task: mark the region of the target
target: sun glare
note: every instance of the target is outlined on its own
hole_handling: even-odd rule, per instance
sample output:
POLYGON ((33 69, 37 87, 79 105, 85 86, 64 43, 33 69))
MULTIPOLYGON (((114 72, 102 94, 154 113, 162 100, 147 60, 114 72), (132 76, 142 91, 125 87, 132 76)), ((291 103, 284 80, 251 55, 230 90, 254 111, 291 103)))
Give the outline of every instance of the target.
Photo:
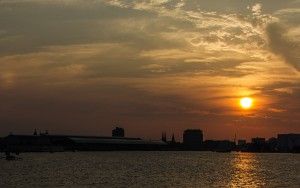
POLYGON ((253 99, 248 97, 244 97, 240 99, 240 106, 244 109, 248 109, 252 107, 253 103, 253 99))

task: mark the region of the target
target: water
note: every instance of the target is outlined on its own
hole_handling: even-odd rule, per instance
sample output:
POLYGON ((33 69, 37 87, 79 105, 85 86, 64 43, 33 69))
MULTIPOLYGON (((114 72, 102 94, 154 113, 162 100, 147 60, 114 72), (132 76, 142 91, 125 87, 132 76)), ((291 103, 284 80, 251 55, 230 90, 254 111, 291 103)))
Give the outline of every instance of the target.
POLYGON ((243 153, 224 153, 202 152, 145 152, 137 151, 135 152, 92 152, 58 153, 33 153, 21 154, 22 160, 18 161, 6 161, 0 158, 0 187, 56 187, 60 186, 69 187, 252 187, 300 187, 300 154, 265 154, 243 153))

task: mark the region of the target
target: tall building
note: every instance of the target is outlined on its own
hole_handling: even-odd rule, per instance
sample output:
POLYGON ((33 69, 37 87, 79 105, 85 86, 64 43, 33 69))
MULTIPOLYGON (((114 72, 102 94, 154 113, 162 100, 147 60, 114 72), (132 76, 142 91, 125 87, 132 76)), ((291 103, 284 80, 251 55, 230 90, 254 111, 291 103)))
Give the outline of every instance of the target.
POLYGON ((292 152, 299 151, 300 149, 300 134, 278 134, 277 139, 277 144, 279 151, 284 152, 292 152))
POLYGON ((172 143, 176 143, 174 134, 172 134, 171 144, 172 143))
POLYGON ((203 142, 203 134, 202 130, 198 129, 188 129, 184 131, 183 136, 183 143, 184 145, 194 147, 201 146, 203 142))
POLYGON ((115 137, 124 137, 125 135, 124 129, 119 127, 116 127, 116 128, 112 130, 112 136, 115 137))
POLYGON ((161 139, 163 142, 167 142, 167 139, 166 132, 162 132, 162 136, 161 139))

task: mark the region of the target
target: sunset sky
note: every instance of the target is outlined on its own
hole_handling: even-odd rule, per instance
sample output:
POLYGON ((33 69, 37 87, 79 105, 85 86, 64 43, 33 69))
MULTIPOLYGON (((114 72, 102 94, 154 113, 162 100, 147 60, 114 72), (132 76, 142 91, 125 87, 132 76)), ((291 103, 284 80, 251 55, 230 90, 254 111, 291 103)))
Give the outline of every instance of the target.
POLYGON ((57 134, 110 135, 115 124, 125 128, 126 136, 159 139, 162 131, 166 131, 170 137, 173 132, 178 140, 185 128, 199 128, 203 130, 205 139, 233 139, 236 132, 238 138, 250 138, 256 136, 271 137, 281 133, 300 132, 300 0, 267 0, 261 1, 243 0, 14 0, 0 0, 0 135, 5 137, 9 132, 20 133, 32 133, 34 128, 57 134), (253 98, 253 106, 247 110, 240 107, 239 100, 243 97, 253 98))

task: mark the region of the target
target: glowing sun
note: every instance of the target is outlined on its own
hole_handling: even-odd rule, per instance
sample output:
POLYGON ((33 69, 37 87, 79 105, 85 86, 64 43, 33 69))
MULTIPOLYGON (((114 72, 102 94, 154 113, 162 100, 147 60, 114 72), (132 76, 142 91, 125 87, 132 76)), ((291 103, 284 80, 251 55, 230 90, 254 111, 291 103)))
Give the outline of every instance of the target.
POLYGON ((252 107, 253 103, 253 99, 248 97, 244 97, 240 99, 240 106, 244 109, 248 109, 252 107))

